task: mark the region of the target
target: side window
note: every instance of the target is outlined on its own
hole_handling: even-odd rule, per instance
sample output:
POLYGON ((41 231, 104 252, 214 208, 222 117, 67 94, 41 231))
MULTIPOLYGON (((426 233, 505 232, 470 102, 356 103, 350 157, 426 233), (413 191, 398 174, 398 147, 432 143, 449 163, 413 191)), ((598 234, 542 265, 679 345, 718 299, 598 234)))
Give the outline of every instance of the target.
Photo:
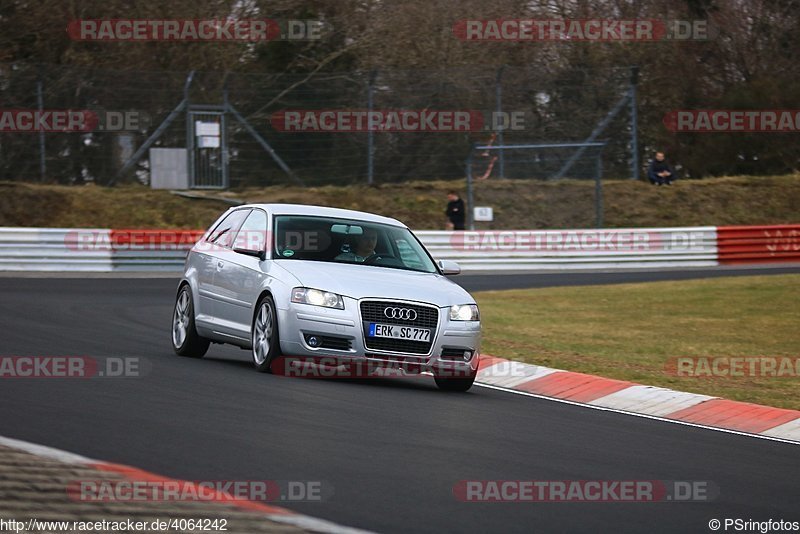
POLYGON ((267 221, 267 217, 265 212, 259 209, 254 209, 243 223, 236 236, 233 247, 235 249, 257 250, 261 251, 265 250, 266 243, 267 221))
POLYGON ((237 210, 232 212, 221 221, 208 237, 207 241, 225 247, 229 247, 233 236, 236 231, 249 212, 249 210, 237 210))

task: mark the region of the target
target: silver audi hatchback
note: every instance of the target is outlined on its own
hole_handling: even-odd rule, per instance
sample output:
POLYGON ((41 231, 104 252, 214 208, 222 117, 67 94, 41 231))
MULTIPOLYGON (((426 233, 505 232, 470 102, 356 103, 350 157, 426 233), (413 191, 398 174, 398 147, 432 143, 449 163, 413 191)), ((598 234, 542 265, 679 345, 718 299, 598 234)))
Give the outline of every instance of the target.
POLYGON ((446 277, 461 272, 457 264, 446 260, 436 262, 408 227, 394 219, 357 211, 314 206, 281 204, 255 204, 230 208, 209 229, 187 254, 183 277, 178 286, 172 324, 172 344, 177 355, 202 358, 211 343, 229 343, 250 350, 255 367, 261 372, 273 372, 279 365, 283 371, 298 365, 318 364, 345 369, 387 367, 405 374, 431 373, 442 390, 467 391, 477 374, 481 335, 479 309, 470 294, 446 277))

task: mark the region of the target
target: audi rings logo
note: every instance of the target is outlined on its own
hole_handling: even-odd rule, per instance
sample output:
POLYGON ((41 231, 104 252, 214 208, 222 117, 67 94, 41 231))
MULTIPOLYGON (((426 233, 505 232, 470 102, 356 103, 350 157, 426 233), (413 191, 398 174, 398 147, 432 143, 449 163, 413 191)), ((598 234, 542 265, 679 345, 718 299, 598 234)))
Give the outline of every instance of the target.
POLYGON ((408 321, 412 321, 416 320, 417 316, 417 312, 413 309, 393 307, 388 307, 384 309, 384 314, 387 318, 394 319, 404 320, 408 321))

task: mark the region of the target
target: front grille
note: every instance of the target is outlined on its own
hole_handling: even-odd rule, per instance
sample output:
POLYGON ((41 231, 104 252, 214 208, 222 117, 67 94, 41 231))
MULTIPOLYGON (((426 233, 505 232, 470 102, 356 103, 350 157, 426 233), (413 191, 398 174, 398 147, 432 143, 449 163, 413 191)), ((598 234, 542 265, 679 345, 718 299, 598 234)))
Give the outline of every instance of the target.
POLYGON ((365 301, 360 304, 365 343, 367 349, 394 352, 418 354, 428 354, 435 338, 438 321, 438 309, 434 307, 401 302, 383 301, 365 301), (391 338, 367 337, 370 322, 375 323, 428 328, 432 329, 430 341, 399 340, 391 338), (415 311, 417 315, 416 320, 407 320, 387 318, 383 311, 388 307, 411 309, 415 311))
POLYGON ((364 321, 405 326, 412 326, 430 328, 436 328, 438 321, 438 309, 431 307, 404 303, 402 302, 386 302, 367 301, 360 304, 362 319, 364 321), (388 307, 393 307, 411 309, 417 312, 417 318, 413 321, 387 318, 384 314, 384 310, 388 307))

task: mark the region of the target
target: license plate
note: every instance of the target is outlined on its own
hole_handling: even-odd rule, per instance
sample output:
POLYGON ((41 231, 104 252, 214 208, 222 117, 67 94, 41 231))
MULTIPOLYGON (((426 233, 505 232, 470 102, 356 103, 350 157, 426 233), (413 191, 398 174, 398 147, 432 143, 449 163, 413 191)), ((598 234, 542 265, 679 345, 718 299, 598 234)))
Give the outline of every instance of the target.
POLYGON ((427 342, 430 341, 430 329, 424 328, 410 327, 395 325, 391 325, 375 323, 370 323, 368 334, 369 337, 378 337, 427 342))

